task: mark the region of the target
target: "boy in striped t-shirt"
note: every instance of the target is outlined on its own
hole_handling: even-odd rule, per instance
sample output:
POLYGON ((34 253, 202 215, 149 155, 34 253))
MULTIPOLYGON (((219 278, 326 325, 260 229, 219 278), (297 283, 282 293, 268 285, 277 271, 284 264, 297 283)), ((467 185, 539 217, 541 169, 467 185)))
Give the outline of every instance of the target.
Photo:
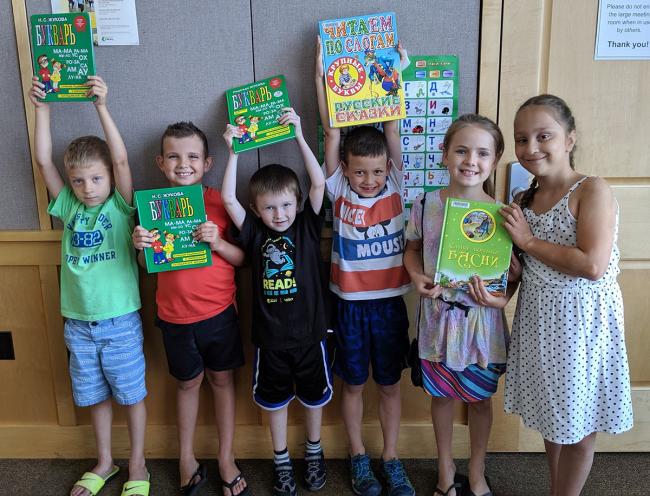
POLYGON ((353 492, 365 496, 378 496, 382 489, 370 466, 361 435, 363 412, 362 392, 372 363, 373 377, 379 389, 379 414, 384 440, 382 465, 390 496, 409 496, 415 493, 398 457, 396 448, 401 414, 400 380, 409 345, 407 311, 402 296, 410 289, 410 278, 403 266, 404 222, 401 192, 403 181, 399 121, 384 122, 384 133, 370 126, 357 127, 347 134, 343 146, 342 161, 340 155, 341 130, 330 127, 323 85, 323 70, 321 54, 317 52, 315 77, 321 121, 325 132, 325 161, 327 194, 333 205, 333 229, 330 288, 337 295, 335 333, 337 346, 334 370, 343 379, 342 412, 349 442, 353 492))

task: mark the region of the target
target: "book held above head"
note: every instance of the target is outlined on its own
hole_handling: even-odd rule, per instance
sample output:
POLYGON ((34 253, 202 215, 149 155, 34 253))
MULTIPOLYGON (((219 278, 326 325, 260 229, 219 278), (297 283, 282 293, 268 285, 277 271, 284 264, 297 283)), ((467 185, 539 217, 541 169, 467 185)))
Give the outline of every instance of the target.
POLYGON ((476 274, 482 279, 488 291, 496 295, 505 295, 512 248, 512 240, 503 226, 503 220, 499 212, 502 204, 459 199, 449 197, 446 201, 445 211, 434 282, 444 287, 468 291, 469 280, 476 274))
POLYGON ((325 84, 331 127, 340 127, 400 119, 406 116, 403 90, 401 80, 400 58, 397 50, 398 40, 395 13, 391 12, 320 21, 319 28, 322 47, 325 84))
POLYGON ((284 108, 290 108, 290 104, 284 76, 278 75, 260 81, 226 90, 229 122, 242 132, 242 136, 233 139, 232 143, 234 152, 238 153, 294 138, 295 130, 293 126, 281 126, 278 120, 282 113, 284 108))
POLYGON ((89 76, 96 74, 93 49, 92 32, 88 14, 77 13, 37 14, 31 16, 32 55, 34 74, 44 86, 45 95, 44 102, 64 101, 84 101, 95 100, 95 97, 87 96, 88 88, 85 84, 89 76))

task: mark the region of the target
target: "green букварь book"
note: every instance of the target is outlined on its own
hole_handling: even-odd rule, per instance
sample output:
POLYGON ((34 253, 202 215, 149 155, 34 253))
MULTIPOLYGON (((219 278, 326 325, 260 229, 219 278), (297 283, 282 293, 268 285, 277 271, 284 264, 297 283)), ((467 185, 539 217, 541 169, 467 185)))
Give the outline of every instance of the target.
POLYGON ((278 75, 273 77, 227 90, 226 95, 229 119, 230 124, 238 127, 242 132, 242 137, 233 139, 233 149, 235 153, 257 148, 290 139, 295 137, 295 130, 292 125, 286 126, 279 125, 278 120, 282 113, 282 108, 290 106, 284 76, 278 75))
POLYGON ((207 243, 194 241, 192 235, 196 226, 206 221, 202 184, 188 186, 135 191, 135 201, 141 226, 153 233, 155 240, 150 248, 144 249, 147 271, 151 273, 208 266, 212 264, 211 250, 207 243))
POLYGON ((61 13, 57 14, 37 14, 31 16, 32 54, 34 73, 45 86, 46 97, 43 101, 47 102, 62 101, 84 101, 95 100, 95 97, 85 97, 89 87, 84 85, 90 75, 96 75, 94 59, 92 32, 89 15, 85 13, 61 13))
POLYGON ((496 295, 505 295, 512 247, 511 238, 503 226, 503 219, 498 211, 502 208, 502 204, 474 201, 447 197, 434 282, 444 287, 468 291, 468 284, 471 277, 477 275, 482 279, 488 291, 496 295))

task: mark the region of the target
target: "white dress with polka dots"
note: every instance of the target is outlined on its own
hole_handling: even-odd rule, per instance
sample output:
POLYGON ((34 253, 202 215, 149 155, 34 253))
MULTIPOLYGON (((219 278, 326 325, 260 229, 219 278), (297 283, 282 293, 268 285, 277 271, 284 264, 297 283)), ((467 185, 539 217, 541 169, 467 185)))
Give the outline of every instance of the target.
MULTIPOLYGON (((624 335, 622 296, 617 281, 619 253, 616 243, 618 220, 617 212, 614 242, 607 270, 601 279, 593 281, 559 272, 524 253, 524 267, 514 320, 507 366, 504 407, 507 412, 520 414, 525 425, 540 432, 545 440, 561 444, 574 444, 593 432, 620 433, 630 429, 633 424, 629 374, 624 335)), ((525 217, 535 237, 560 245, 576 246, 576 220, 569 211, 568 202, 570 194, 586 177, 571 187, 565 196, 549 211, 539 215, 528 209, 523 210, 525 217)))

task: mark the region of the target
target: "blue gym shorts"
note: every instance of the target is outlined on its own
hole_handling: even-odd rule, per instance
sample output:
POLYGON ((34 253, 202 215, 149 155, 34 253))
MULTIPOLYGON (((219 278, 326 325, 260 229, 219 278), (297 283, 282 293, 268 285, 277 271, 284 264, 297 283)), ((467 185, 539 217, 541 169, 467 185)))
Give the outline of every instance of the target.
POLYGON ((406 359, 409 347, 408 329, 409 325, 406 306, 402 296, 373 300, 344 300, 336 297, 336 321, 334 328, 336 347, 334 365, 334 371, 349 385, 363 385, 369 377, 369 366, 372 365, 373 379, 377 384, 387 386, 395 384, 401 379, 402 370, 407 367, 406 359))
POLYGON ((145 360, 143 350, 143 332, 139 312, 135 311, 118 317, 96 321, 86 321, 68 318, 64 327, 64 339, 70 353, 69 366, 75 405, 82 407, 94 405, 106 400, 112 396, 119 405, 132 405, 144 399, 147 394, 145 383, 145 360))

